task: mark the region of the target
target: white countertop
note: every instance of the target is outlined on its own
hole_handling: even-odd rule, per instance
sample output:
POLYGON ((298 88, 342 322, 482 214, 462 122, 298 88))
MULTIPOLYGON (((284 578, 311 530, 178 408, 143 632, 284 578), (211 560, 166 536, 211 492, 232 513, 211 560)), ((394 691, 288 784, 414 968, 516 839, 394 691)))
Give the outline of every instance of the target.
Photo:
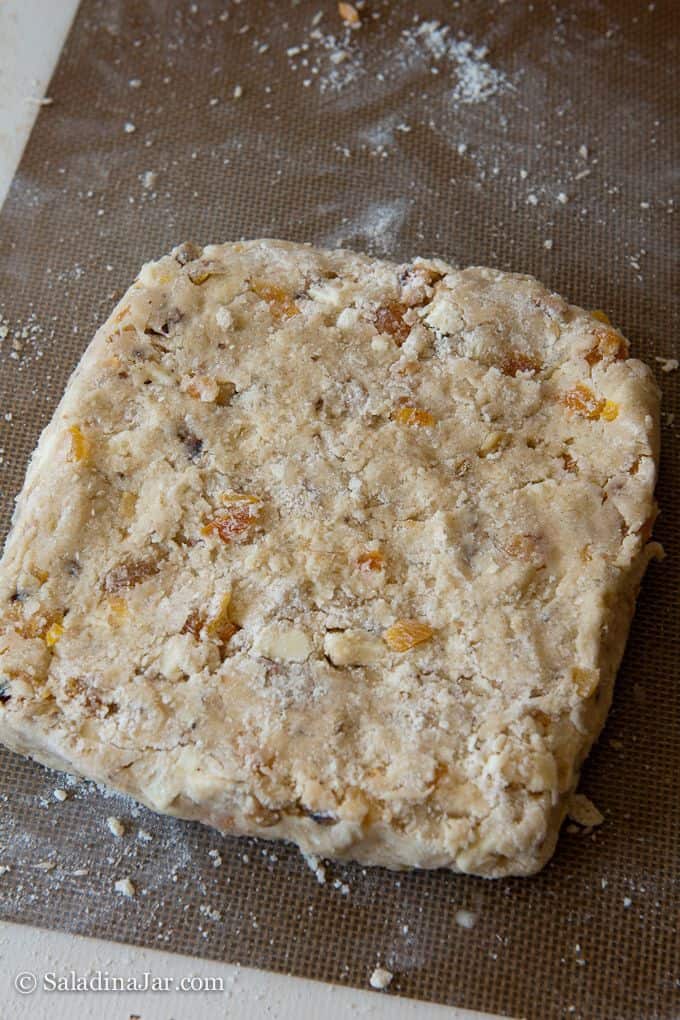
MULTIPOLYGON (((351 1015, 398 1020, 434 1020, 445 1016, 453 1020, 484 1020, 483 1014, 416 1002, 382 993, 363 991, 147 949, 0 922, 0 1001, 5 1004, 13 1020, 70 1020, 74 1015, 102 1020, 138 1015, 146 1020, 166 1020, 174 1014, 237 1020, 262 1016, 284 1020, 334 1020, 351 1015), (110 978, 156 983, 176 990, 150 991, 57 991, 58 978, 69 982, 89 976, 105 987, 110 978), (193 978, 192 984, 205 986, 200 991, 177 991, 179 983, 193 978)), ((0 204, 4 200, 78 4, 77 0, 0 0, 0 204)))

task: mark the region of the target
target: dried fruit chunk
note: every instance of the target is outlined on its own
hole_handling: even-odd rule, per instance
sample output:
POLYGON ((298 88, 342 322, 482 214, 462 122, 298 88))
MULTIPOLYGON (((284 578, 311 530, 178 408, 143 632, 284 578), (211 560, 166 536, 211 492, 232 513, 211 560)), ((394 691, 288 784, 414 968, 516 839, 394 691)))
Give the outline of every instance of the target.
POLYGON ((128 559, 113 567, 105 574, 102 583, 102 589, 108 594, 114 594, 133 587, 157 573, 159 568, 155 560, 149 558, 144 560, 138 560, 128 559))
POLYGON ((610 321, 609 317, 603 310, 599 309, 594 309, 590 313, 596 320, 610 326, 610 321))
POLYGON ((188 615, 181 630, 182 635, 188 633, 198 640, 200 636, 200 633, 204 625, 204 619, 202 614, 197 610, 192 610, 188 615))
POLYGON ((64 626, 59 622, 55 621, 49 626, 44 635, 44 641, 48 647, 52 647, 57 644, 64 632, 64 626))
POLYGON ((360 26, 361 22, 359 13, 352 3, 345 2, 338 2, 338 12, 343 21, 348 25, 355 27, 360 26))
POLYGON ((594 338, 594 345, 585 355, 585 359, 591 367, 603 360, 624 360, 628 355, 628 344, 624 337, 612 329, 596 329, 593 334, 594 338))
POLYGON ((222 597, 219 609, 215 616, 210 619, 206 626, 206 630, 209 636, 214 638, 222 644, 226 644, 235 633, 240 629, 229 617, 229 610, 231 597, 228 593, 222 597))
POLYGON ((564 393, 561 398, 563 404, 572 411, 585 417, 589 420, 598 420, 602 418, 607 421, 614 421, 618 415, 619 408, 615 402, 597 397, 588 386, 578 383, 575 388, 564 393))
POLYGON ((256 497, 248 494, 229 493, 222 496, 223 506, 215 509, 206 519, 202 531, 203 535, 217 534, 226 543, 233 541, 248 532, 256 522, 263 508, 262 501, 256 497))
POLYGON ((199 266, 188 270, 188 279, 196 286, 200 286, 208 280, 214 274, 209 267, 203 266, 199 266))
POLYGON ((404 406, 397 411, 394 418, 399 424, 423 427, 431 427, 435 425, 436 421, 433 415, 428 411, 412 406, 404 406))
POLYGON ((406 305, 394 302, 387 305, 379 307, 374 314, 373 320, 378 332, 388 334, 394 338, 398 346, 402 345, 409 335, 411 327, 403 318, 404 313, 408 310, 406 305))
POLYGON ((600 676, 598 670, 578 667, 573 667, 571 671, 571 678, 574 686, 579 696, 585 698, 591 697, 596 691, 599 684, 600 676))
POLYGON ((368 550, 357 557, 356 563, 360 571, 364 573, 378 572, 383 569, 385 560, 383 554, 378 550, 368 550))
POLYGON ((84 462, 88 459, 90 450, 88 440, 83 434, 79 426, 73 425, 68 428, 69 440, 69 448, 66 455, 69 462, 76 463, 80 463, 84 462))
POLYGON ((528 534, 513 535, 509 540, 503 543, 503 549, 509 557, 528 562, 541 558, 539 546, 539 540, 536 535, 528 534))
POLYGON ((500 367, 504 375, 515 377, 518 373, 533 372, 539 372, 542 366, 540 361, 536 358, 522 352, 514 351, 510 351, 503 360, 500 367))
POLYGON ((255 280, 251 284, 252 290, 259 298, 267 303, 272 317, 277 321, 288 319, 299 314, 299 308, 286 291, 277 285, 255 280))
POLYGON ((400 619, 384 631, 382 636, 384 641, 395 652, 405 652, 416 646, 428 641, 435 632, 429 625, 413 619, 400 619))

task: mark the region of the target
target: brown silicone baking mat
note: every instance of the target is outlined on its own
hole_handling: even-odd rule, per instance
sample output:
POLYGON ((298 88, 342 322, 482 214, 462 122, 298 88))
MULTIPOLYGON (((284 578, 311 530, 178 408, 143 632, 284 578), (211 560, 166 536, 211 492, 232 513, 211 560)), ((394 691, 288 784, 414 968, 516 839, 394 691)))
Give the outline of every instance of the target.
POLYGON ((95 328, 143 262, 186 239, 204 242, 268 235, 345 246, 401 259, 421 253, 534 274, 579 305, 605 308, 656 372, 665 397, 658 534, 668 558, 648 571, 607 729, 585 769, 581 787, 606 815, 601 828, 564 832, 555 859, 538 878, 492 882, 442 873, 400 874, 328 864, 323 885, 291 847, 223 838, 205 828, 155 816, 88 783, 67 778, 4 751, 0 755, 0 917, 364 987, 379 960, 396 975, 389 992, 538 1020, 679 1017, 679 735, 679 554, 678 371, 663 360, 678 356, 677 241, 674 190, 678 160, 678 20, 676 3, 566 2, 366 2, 357 29, 344 28, 335 4, 313 0, 239 3, 85 0, 75 22, 0 219, 0 421, 2 524, 5 530, 30 452, 95 328), (128 875, 138 888, 133 900, 115 893, 113 882, 128 875), (108 815, 122 819, 126 835, 117 838, 106 828, 108 815), (455 922, 462 908, 476 918, 470 930, 455 922))

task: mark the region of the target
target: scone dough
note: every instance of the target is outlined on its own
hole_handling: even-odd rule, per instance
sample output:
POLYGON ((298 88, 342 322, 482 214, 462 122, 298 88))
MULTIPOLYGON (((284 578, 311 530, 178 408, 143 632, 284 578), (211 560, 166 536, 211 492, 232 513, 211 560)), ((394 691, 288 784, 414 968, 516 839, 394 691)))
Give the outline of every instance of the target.
POLYGON ((530 277, 421 259, 399 266, 349 252, 261 240, 199 248, 187 243, 144 269, 90 344, 32 458, 0 570, 0 737, 11 749, 126 792, 159 812, 200 820, 225 832, 292 840, 308 853, 391 867, 443 867, 488 876, 535 873, 549 858, 582 761, 605 720, 642 573, 657 547, 650 542, 658 450, 658 392, 651 373, 603 316, 571 306, 530 277))

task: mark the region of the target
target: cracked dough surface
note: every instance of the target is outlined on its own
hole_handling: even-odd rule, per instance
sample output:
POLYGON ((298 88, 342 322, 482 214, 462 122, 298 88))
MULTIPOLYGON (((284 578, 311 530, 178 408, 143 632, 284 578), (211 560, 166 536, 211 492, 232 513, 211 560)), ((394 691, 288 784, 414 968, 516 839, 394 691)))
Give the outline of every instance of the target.
POLYGON ((442 867, 489 876, 533 873, 550 858, 578 769, 604 722, 642 574, 656 547, 650 541, 658 449, 658 392, 648 367, 628 357, 626 340, 601 316, 573 307, 529 277, 420 259, 401 267, 342 250, 325 252, 278 240, 197 247, 187 244, 144 268, 85 353, 32 459, 0 570, 0 737, 10 748, 125 791, 160 812, 199 819, 226 832, 294 840, 305 852, 394 867, 442 867))

